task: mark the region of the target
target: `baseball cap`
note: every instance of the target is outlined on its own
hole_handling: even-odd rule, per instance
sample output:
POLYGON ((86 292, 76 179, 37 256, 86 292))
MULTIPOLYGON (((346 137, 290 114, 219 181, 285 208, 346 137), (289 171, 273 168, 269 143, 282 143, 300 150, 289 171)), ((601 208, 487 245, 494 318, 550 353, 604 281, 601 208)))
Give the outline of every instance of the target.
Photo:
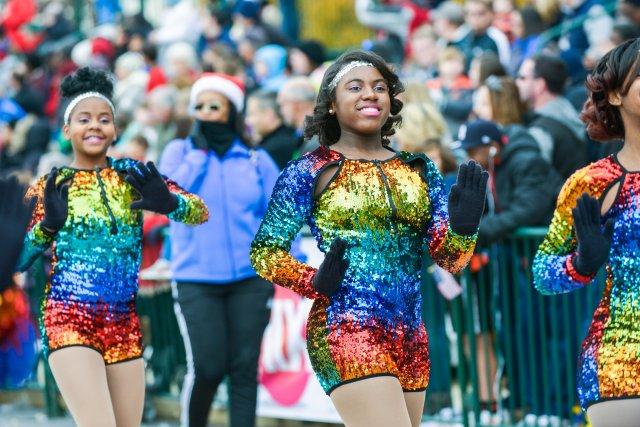
POLYGON ((493 122, 484 120, 476 120, 462 125, 459 130, 458 140, 453 143, 452 148, 455 149, 461 148, 465 150, 481 146, 489 145, 492 141, 501 142, 503 138, 503 134, 498 125, 493 122))

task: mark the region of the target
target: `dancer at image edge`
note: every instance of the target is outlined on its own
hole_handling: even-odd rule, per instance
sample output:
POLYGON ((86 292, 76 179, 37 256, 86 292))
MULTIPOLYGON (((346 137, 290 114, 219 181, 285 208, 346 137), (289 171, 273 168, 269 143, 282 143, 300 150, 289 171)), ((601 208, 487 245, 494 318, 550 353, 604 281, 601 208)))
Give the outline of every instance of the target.
POLYGON ((587 78, 588 98, 582 113, 590 138, 601 141, 624 139, 623 148, 618 152, 576 171, 566 182, 562 188, 548 234, 537 252, 533 266, 535 286, 542 294, 559 294, 590 286, 601 267, 607 268, 604 291, 583 344, 578 364, 577 392, 581 405, 586 411, 593 426, 637 426, 640 414, 640 342, 637 338, 640 328, 637 320, 640 316, 640 259, 637 254, 640 243, 640 206, 637 199, 640 189, 640 39, 634 39, 621 44, 605 55, 587 78))

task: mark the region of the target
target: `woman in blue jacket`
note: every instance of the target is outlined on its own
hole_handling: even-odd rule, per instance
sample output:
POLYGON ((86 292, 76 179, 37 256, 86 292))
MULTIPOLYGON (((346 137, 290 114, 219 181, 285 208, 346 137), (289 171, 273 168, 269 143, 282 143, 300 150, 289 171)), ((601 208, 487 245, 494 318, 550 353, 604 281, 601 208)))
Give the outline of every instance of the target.
POLYGON ((279 169, 266 152, 249 148, 241 138, 242 120, 240 114, 244 101, 244 86, 234 78, 221 74, 206 74, 193 84, 190 97, 190 109, 195 119, 189 138, 169 142, 160 160, 160 170, 188 191, 198 195, 218 214, 207 223, 197 227, 186 227, 176 223, 171 224, 172 267, 177 314, 187 354, 188 370, 182 393, 182 423, 191 427, 206 425, 210 406, 218 386, 225 376, 229 375, 230 425, 234 427, 254 426, 257 388, 257 367, 262 334, 268 322, 270 312, 268 304, 273 294, 273 287, 257 275, 249 260, 250 245, 264 215, 279 169))

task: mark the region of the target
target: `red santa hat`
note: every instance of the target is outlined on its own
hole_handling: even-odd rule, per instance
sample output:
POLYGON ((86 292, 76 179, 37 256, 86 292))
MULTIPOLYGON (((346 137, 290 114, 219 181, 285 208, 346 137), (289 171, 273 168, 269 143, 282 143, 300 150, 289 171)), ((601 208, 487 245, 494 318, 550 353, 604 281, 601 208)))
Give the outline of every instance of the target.
POLYGON ((244 85, 242 81, 236 77, 220 73, 205 73, 192 86, 190 94, 190 111, 194 111, 198 95, 203 92, 208 91, 215 91, 225 96, 234 106, 237 112, 242 111, 244 104, 244 85))

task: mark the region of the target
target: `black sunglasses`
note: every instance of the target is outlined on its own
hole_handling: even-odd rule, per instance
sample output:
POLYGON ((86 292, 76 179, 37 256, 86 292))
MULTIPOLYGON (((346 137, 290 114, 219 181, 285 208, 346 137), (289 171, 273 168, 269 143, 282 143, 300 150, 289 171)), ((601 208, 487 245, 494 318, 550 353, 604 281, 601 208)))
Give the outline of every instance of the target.
POLYGON ((199 111, 204 110, 205 112, 208 111, 218 111, 221 109, 221 105, 216 102, 212 102, 207 104, 203 103, 202 103, 195 105, 195 110, 199 111))

